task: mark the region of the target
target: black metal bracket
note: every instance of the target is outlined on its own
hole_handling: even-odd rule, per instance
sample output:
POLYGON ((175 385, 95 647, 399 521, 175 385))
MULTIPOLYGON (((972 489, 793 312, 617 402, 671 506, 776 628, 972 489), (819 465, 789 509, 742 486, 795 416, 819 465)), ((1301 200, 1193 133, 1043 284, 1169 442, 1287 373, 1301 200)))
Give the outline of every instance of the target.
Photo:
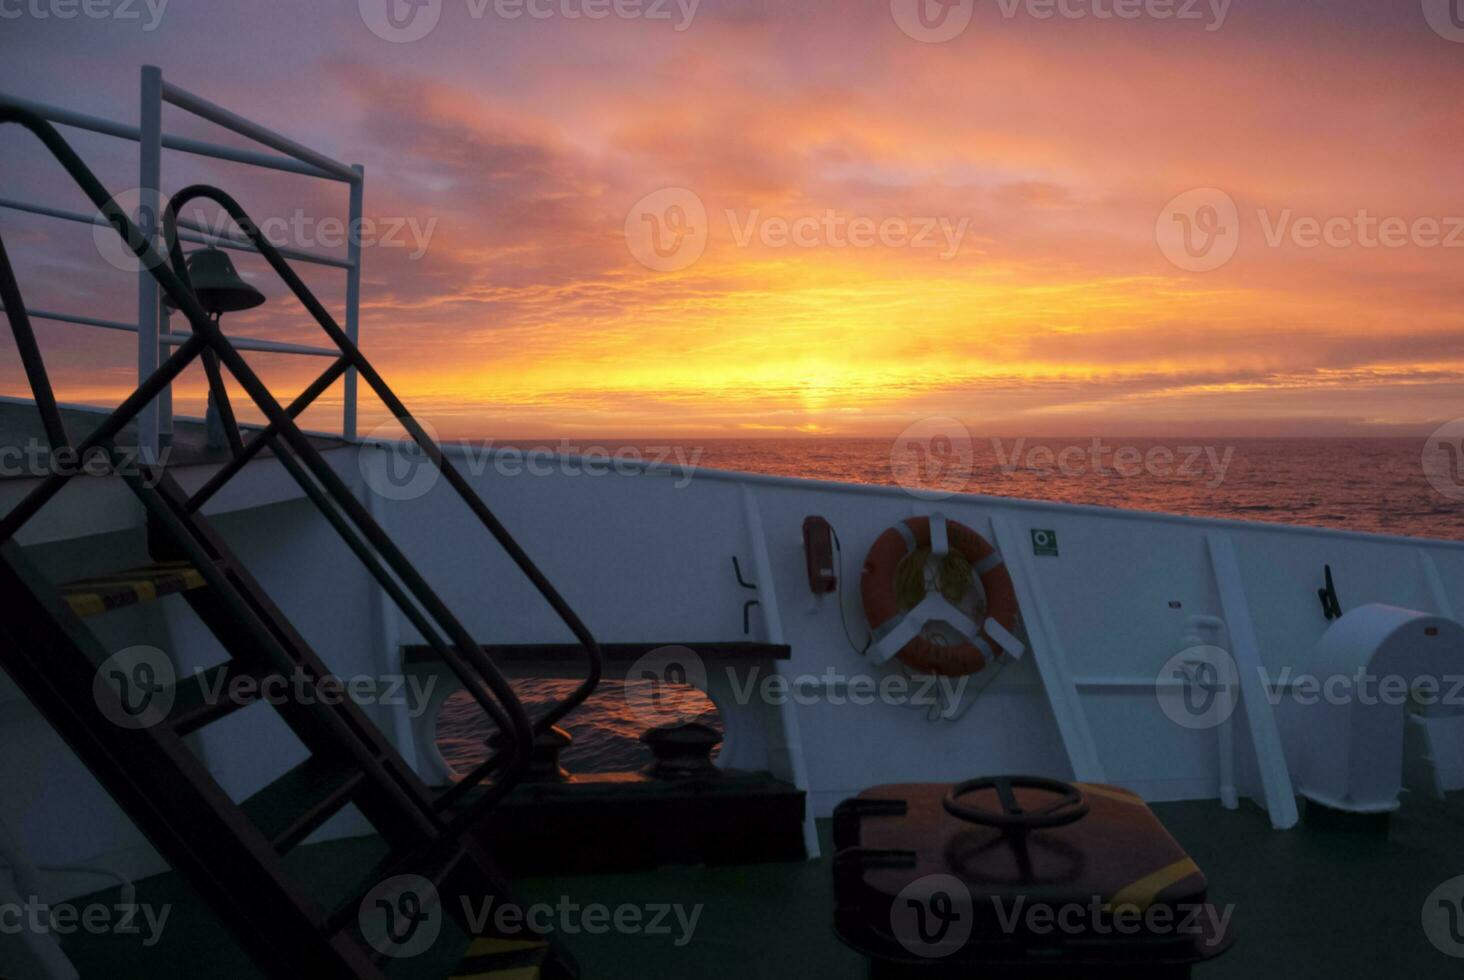
POLYGON ((1330 564, 1324 566, 1325 586, 1317 590, 1325 618, 1330 621, 1341 617, 1342 611, 1334 585, 1330 564))
MULTIPOLYGON (((734 554, 731 558, 737 583, 744 589, 756 591, 758 585, 746 581, 743 575, 738 557, 734 554)), ((756 599, 750 599, 743 603, 742 611, 743 631, 745 635, 750 635, 750 612, 753 607, 760 606, 760 601, 756 599)))

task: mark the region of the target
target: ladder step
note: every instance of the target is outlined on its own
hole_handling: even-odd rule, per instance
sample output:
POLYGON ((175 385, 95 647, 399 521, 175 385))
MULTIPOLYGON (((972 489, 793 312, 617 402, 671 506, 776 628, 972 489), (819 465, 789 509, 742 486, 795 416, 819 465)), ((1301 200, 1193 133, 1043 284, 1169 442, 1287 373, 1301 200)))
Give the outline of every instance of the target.
MULTIPOLYGON (((234 660, 230 660, 189 677, 175 685, 173 706, 169 718, 174 730, 180 737, 188 735, 247 706, 252 700, 230 696, 231 687, 236 678, 248 677, 258 682, 274 672, 264 667, 251 667, 234 660)), ((257 685, 249 689, 257 693, 257 685)))
POLYGON ((259 830, 282 854, 294 847, 346 805, 364 782, 365 774, 358 769, 312 757, 284 774, 243 803, 241 808, 259 830))
POLYGON ((61 585, 60 591, 73 612, 80 617, 87 617, 124 607, 152 601, 164 595, 179 593, 203 587, 205 583, 203 576, 188 561, 166 561, 124 570, 101 576, 81 579, 61 585))

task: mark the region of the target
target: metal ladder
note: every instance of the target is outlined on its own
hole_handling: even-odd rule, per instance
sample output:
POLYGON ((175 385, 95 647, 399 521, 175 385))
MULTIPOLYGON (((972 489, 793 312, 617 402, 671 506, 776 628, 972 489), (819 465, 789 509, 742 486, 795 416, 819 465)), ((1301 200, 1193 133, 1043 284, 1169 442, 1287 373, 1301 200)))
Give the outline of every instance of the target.
MULTIPOLYGON (((454 899, 507 894, 479 828, 490 811, 517 783, 528 766, 532 741, 590 696, 601 676, 601 651, 584 625, 237 203, 217 189, 195 186, 178 194, 164 217, 171 269, 51 125, 26 110, 0 106, 0 123, 19 123, 40 139, 145 264, 194 333, 81 443, 70 443, 4 245, 0 240, 0 293, 51 449, 119 458, 114 441, 126 424, 188 365, 201 357, 230 434, 233 457, 191 497, 156 464, 117 471, 145 508, 154 566, 111 581, 143 598, 177 590, 223 645, 230 659, 199 675, 161 686, 142 676, 97 682, 107 651, 81 618, 113 608, 95 580, 64 586, 49 582, 14 537, 80 470, 50 475, 0 520, 0 590, 7 612, 0 620, 0 664, 170 864, 192 884, 270 977, 383 978, 392 951, 363 933, 360 900, 373 884, 405 874, 428 883, 448 915, 462 904, 454 899), (504 746, 450 790, 434 794, 351 699, 317 696, 333 679, 328 669, 200 512, 203 505, 266 446, 505 736, 504 746), (585 647, 588 674, 573 694, 532 722, 511 686, 293 420, 348 369, 357 371, 585 647), (177 208, 198 196, 221 204, 341 350, 341 356, 287 407, 279 404, 192 295, 176 231, 177 208), (261 680, 279 675, 298 680, 309 697, 268 701, 309 751, 308 758, 245 801, 233 802, 183 740, 248 704, 242 699, 210 697, 240 676, 261 680), (343 902, 325 903, 291 878, 283 858, 326 821, 352 803, 381 835, 390 853, 343 902), (240 437, 224 392, 221 368, 227 370, 266 416, 269 424, 246 441, 240 437)), ((543 975, 567 975, 546 952, 543 975)))

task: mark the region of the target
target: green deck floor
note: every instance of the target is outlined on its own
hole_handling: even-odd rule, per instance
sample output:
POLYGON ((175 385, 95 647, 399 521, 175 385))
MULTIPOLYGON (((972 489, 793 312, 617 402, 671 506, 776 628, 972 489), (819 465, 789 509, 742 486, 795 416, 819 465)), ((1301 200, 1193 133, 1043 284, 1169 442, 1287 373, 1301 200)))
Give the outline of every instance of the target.
MULTIPOLYGON (((1195 971, 1200 980, 1265 980, 1272 977, 1364 980, 1459 975, 1464 962, 1444 955, 1429 943, 1420 924, 1423 902, 1436 885, 1464 871, 1464 794, 1454 794, 1446 803, 1409 796, 1385 840, 1312 830, 1272 831, 1264 814, 1250 804, 1230 813, 1212 801, 1155 805, 1156 812, 1209 877, 1214 901, 1233 904, 1237 944, 1229 953, 1195 971)), ((652 873, 524 879, 518 883, 520 902, 651 906, 672 903, 703 907, 690 942, 676 945, 682 929, 673 922, 671 935, 561 933, 559 939, 590 979, 711 978, 819 980, 862 976, 863 962, 839 943, 831 931, 831 883, 827 856, 816 862, 712 868, 672 867, 652 873)), ((231 941, 174 875, 163 875, 139 883, 139 901, 174 906, 163 940, 148 951, 133 937, 72 937, 66 946, 85 976, 110 980, 257 977, 231 941)), ((380 842, 364 838, 303 847, 292 855, 301 875, 328 887, 342 888, 379 856, 380 842)), ((441 941, 430 954, 396 964, 394 977, 443 977, 461 950, 461 937, 441 941)))

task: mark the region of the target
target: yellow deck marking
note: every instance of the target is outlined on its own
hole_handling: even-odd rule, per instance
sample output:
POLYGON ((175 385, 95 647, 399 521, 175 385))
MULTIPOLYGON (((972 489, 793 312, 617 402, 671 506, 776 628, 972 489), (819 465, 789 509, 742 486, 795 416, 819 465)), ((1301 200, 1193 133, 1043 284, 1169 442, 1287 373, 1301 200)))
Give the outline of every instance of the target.
POLYGON ((1193 875, 1201 873, 1199 868, 1191 858, 1187 857, 1168 866, 1139 879, 1119 890, 1114 896, 1108 908, 1132 905, 1143 911, 1148 908, 1156 896, 1166 888, 1193 875))

